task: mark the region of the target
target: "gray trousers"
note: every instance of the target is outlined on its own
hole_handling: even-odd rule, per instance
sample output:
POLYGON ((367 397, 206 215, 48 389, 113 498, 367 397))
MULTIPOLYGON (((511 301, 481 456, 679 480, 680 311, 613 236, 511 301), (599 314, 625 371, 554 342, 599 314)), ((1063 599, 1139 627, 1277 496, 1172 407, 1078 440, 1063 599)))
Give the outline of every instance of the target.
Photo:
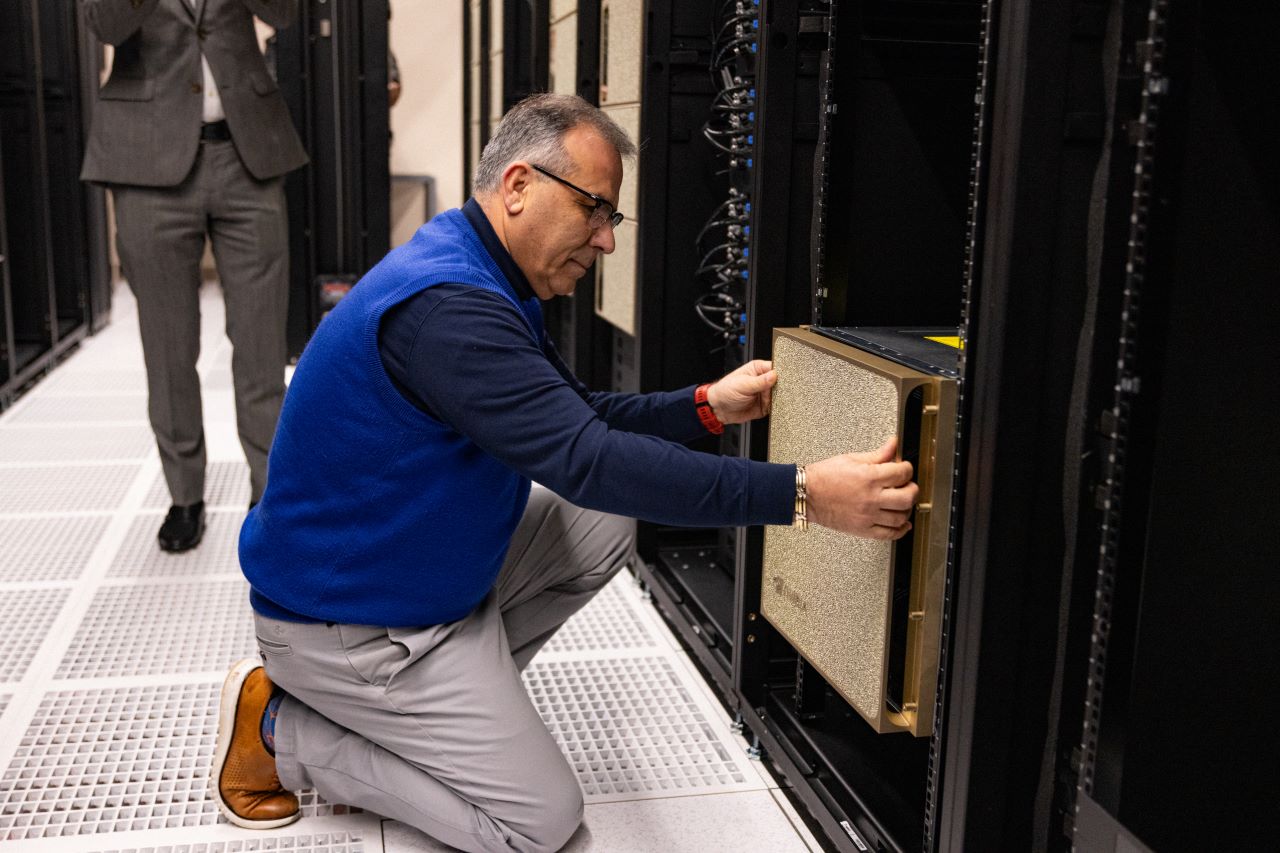
POLYGON ((475 612, 457 622, 418 628, 391 628, 343 624, 301 624, 256 617, 258 643, 270 679, 288 694, 277 717, 275 739, 278 775, 290 790, 314 787, 326 800, 359 807, 407 823, 448 844, 466 851, 554 851, 568 840, 582 819, 583 799, 577 779, 526 692, 519 673, 554 632, 633 558, 634 521, 576 507, 546 490, 535 487, 495 587, 475 612))
POLYGON ((196 368, 200 347, 200 266, 207 234, 210 238, 226 304, 226 332, 234 348, 232 360, 238 433, 251 473, 251 500, 257 501, 266 485, 267 457, 284 394, 289 259, 283 177, 258 182, 243 166, 231 141, 202 142, 192 172, 176 187, 112 186, 117 222, 117 243, 124 274, 136 297, 149 390, 149 415, 173 504, 188 505, 203 500, 206 454, 199 379, 196 368))

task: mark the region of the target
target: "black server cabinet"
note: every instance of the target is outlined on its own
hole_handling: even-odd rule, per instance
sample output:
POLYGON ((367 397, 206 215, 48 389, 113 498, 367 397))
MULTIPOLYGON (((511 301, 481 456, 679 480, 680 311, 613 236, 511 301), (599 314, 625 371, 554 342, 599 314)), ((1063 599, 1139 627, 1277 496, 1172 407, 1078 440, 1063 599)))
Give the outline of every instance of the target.
MULTIPOLYGON (((746 245, 747 190, 752 182, 755 113, 753 105, 758 50, 757 9, 752 3, 645 3, 642 51, 637 64, 641 73, 638 225, 635 273, 635 334, 614 328, 612 356, 613 386, 620 390, 666 390, 714 380, 745 359, 746 245)), ((708 677, 725 697, 733 697, 734 615, 734 531, 700 530, 643 524, 639 527, 640 576, 708 677)), ((739 452, 740 430, 730 426, 721 441, 709 436, 691 446, 707 452, 739 452)))
MULTIPOLYGON (((1267 133, 1276 123, 1268 50, 1277 15, 1261 3, 1224 14, 1199 3, 1164 0, 764 3, 760 7, 751 191, 751 252, 744 306, 747 355, 767 358, 773 326, 801 324, 956 327, 962 340, 952 524, 933 736, 876 735, 760 616, 760 532, 737 530, 731 637, 723 648, 708 642, 726 586, 705 584, 726 537, 709 533, 639 571, 667 618, 836 850, 1255 849, 1267 843, 1279 754, 1252 720, 1279 699, 1266 656, 1276 640, 1276 547, 1267 532, 1278 465, 1267 441, 1280 424, 1267 379, 1277 280, 1277 170, 1267 133)), ((679 330, 668 289, 648 279, 641 312, 679 330)), ((768 425, 754 424, 738 451, 764 459, 768 425)), ((652 27, 645 59, 660 70, 660 46, 652 27)), ((649 531, 662 555, 674 531, 649 531)), ((644 98, 651 114, 665 89, 649 87, 644 98)), ((642 333, 634 370, 647 375, 642 333)))
POLYGON ((1272 36, 1280 19, 1271 5, 1247 4, 1224 10, 1203 2, 1145 2, 1130 39, 1139 53, 1133 188, 1124 199, 1125 227, 1105 236, 1122 285, 1120 300, 1098 319, 1099 344, 1106 347, 1094 384, 1107 395, 1097 429, 1104 460, 1093 514, 1101 543, 1080 568, 1089 581, 1081 629, 1089 648, 1088 669, 1077 668, 1072 685, 1085 699, 1064 737, 1077 744, 1078 792, 1064 829, 1076 848, 1149 850, 1262 849, 1273 845, 1279 751, 1266 730, 1250 720, 1280 702, 1271 651, 1280 638, 1274 603, 1280 598, 1280 551, 1267 523, 1280 505, 1271 486, 1280 472, 1280 458, 1270 446, 1280 421, 1280 410, 1268 392, 1280 259, 1280 173, 1272 155, 1277 114, 1272 36))
MULTIPOLYGON (((109 214, 106 188, 82 183, 80 191, 84 200, 84 225, 86 230, 85 257, 88 268, 89 310, 90 332, 97 332, 109 322, 112 300, 112 279, 109 214)), ((81 141, 76 143, 75 149, 80 152, 90 129, 105 56, 103 47, 78 15, 75 19, 67 18, 64 26, 71 27, 66 40, 78 53, 79 65, 78 76, 81 141)))
POLYGON ((0 150, 3 154, 5 249, 4 334, 0 341, 0 408, 10 404, 17 393, 93 330, 105 323, 110 303, 106 249, 104 195, 101 189, 83 186, 78 179, 91 93, 97 90, 92 40, 82 34, 75 5, 33 0, 7 0, 0 8, 7 23, 0 33, 0 150))
MULTIPOLYGON (((612 374, 610 367, 613 338, 610 325, 595 313, 596 270, 592 267, 579 281, 574 294, 567 298, 559 298, 544 305, 548 332, 566 363, 582 381, 592 388, 609 388, 612 374)), ((600 86, 600 0, 579 0, 574 14, 575 36, 573 91, 589 103, 598 105, 600 86)), ((567 87, 557 85, 556 92, 567 87)))
MULTIPOLYGON (((961 324, 977 226, 979 104, 982 100, 988 31, 983 3, 847 2, 805 5, 766 2, 762 3, 756 181, 753 199, 748 341, 751 357, 769 357, 773 326, 798 324, 957 328, 961 324)), ((833 845, 842 850, 929 850, 937 791, 939 738, 876 733, 760 615, 763 530, 744 530, 737 551, 734 676, 741 716, 833 845)), ((764 460, 768 447, 768 424, 756 423, 745 436, 743 453, 764 460)))
POLYGON ((549 64, 548 47, 550 0, 517 0, 504 4, 502 36, 502 113, 528 95, 546 90, 549 64))
POLYGON ((1101 266, 1090 250, 1090 237, 1111 225, 1112 174, 1122 174, 1126 150, 1110 140, 1127 132, 1118 92, 1121 4, 1048 2, 1027 5, 992 3, 986 112, 989 133, 976 268, 967 295, 962 500, 955 555, 942 716, 932 760, 938 782, 930 831, 937 849, 1054 849, 1055 780, 1063 753, 1054 717, 1062 693, 1067 604, 1072 600, 1080 498, 1088 457, 1076 439, 1083 432, 1078 351, 1090 318, 1101 266))
POLYGON ((297 358, 325 311, 347 287, 387 253, 390 240, 389 113, 387 89, 387 0, 355 0, 335 4, 312 0, 301 4, 297 23, 276 35, 276 73, 282 93, 311 162, 288 176, 286 183, 290 232, 290 301, 288 327, 290 357, 297 358))
POLYGON ((637 216, 644 230, 637 253, 636 276, 638 297, 636 334, 624 343, 622 357, 631 361, 619 375, 622 390, 665 390, 719 377, 722 364, 714 339, 700 332, 694 309, 693 276, 699 262, 693 237, 723 196, 722 182, 715 174, 720 167, 708 142, 700 133, 714 91, 708 71, 711 45, 708 31, 709 3, 648 2, 645 6, 645 34, 642 48, 643 96, 640 111, 641 141, 638 167, 642 182, 637 216))
POLYGON ((499 119, 513 105, 527 96, 547 90, 549 61, 548 52, 550 0, 463 0, 463 140, 464 192, 470 195, 472 178, 481 153, 499 119))
MULTIPOLYGON (((0 378, 7 387, 12 376, 15 347, 14 330, 12 320, 12 292, 6 220, 6 209, 4 189, 4 173, 0 170, 0 378)), ((0 117, 0 165, 4 162, 4 148, 3 117, 0 117)))
POLYGON ((10 291, 9 296, 13 341, 9 355, 10 373, 4 377, 7 387, 20 377, 29 376, 50 356, 61 330, 55 318, 53 254, 44 87, 43 41, 40 26, 40 9, 37 3, 9 1, 4 11, 6 19, 18 25, 4 27, 3 89, 0 93, 0 127, 3 132, 4 174, 10 291))

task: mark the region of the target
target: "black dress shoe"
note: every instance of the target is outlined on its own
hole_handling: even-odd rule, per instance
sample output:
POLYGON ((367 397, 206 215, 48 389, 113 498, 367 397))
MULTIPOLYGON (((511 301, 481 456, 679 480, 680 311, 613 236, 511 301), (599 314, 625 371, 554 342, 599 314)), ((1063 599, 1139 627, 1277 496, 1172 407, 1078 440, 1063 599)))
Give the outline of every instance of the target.
POLYGON ((204 502, 199 502, 188 506, 171 506, 164 522, 158 533, 158 540, 161 550, 175 553, 190 550, 199 544, 205 529, 204 502))

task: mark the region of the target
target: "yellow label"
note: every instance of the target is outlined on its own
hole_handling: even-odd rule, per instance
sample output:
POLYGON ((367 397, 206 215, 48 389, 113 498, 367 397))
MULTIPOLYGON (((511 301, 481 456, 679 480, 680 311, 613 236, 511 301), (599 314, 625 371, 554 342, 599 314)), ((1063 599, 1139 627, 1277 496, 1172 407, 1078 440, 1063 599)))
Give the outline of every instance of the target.
POLYGON ((961 340, 958 336, 926 336, 926 339, 935 342, 958 349, 964 349, 961 340))

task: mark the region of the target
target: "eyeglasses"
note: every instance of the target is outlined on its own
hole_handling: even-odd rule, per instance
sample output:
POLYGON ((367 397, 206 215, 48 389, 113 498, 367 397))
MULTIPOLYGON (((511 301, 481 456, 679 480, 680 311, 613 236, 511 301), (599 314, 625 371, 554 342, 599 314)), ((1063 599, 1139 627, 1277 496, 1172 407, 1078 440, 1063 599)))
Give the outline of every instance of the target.
POLYGON ((624 215, 616 210, 612 204, 601 196, 583 189, 543 168, 534 164, 530 164, 534 170, 560 183, 588 198, 594 203, 588 218, 588 225, 593 231, 608 223, 613 230, 623 221, 624 215))

